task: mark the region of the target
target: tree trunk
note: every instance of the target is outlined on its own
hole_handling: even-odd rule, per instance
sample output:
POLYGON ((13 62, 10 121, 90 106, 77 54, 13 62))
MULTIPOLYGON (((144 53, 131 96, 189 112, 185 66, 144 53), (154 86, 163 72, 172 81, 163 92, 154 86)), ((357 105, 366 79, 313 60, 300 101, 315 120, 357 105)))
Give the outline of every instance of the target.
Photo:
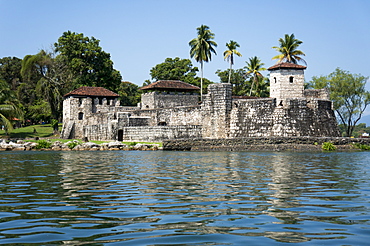
POLYGON ((203 101, 203 90, 202 92, 203 88, 203 61, 201 61, 201 85, 200 89, 201 97, 201 101, 203 101))
POLYGON ((232 63, 230 61, 230 65, 229 74, 228 83, 230 83, 231 79, 232 63))

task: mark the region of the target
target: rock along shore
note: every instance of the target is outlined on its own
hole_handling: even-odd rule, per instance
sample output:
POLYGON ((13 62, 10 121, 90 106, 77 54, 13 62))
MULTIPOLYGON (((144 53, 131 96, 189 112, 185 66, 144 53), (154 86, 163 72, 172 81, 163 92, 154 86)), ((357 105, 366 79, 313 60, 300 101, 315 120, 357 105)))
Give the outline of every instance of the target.
POLYGON ((338 150, 359 150, 354 147, 354 144, 359 144, 370 145, 370 138, 366 138, 326 137, 249 137, 247 138, 219 139, 187 139, 167 140, 163 141, 163 150, 192 151, 322 151, 322 144, 325 142, 332 142, 338 150))
POLYGON ((121 143, 123 142, 116 141, 100 144, 89 142, 82 143, 75 141, 64 143, 57 141, 51 144, 50 148, 37 148, 38 143, 19 140, 15 142, 10 141, 0 140, 0 151, 18 151, 41 150, 70 151, 70 150, 79 151, 127 150, 159 150, 182 151, 322 151, 322 145, 325 141, 333 143, 338 151, 359 150, 354 146, 355 144, 370 145, 370 138, 320 137, 250 137, 248 138, 220 139, 186 139, 164 140, 162 149, 158 144, 143 144, 139 143, 135 145, 131 146, 121 143))
POLYGON ((63 143, 59 141, 55 141, 55 142, 51 144, 50 148, 38 148, 38 143, 19 140, 16 142, 11 141, 7 142, 4 140, 0 140, 0 151, 19 151, 42 150, 67 151, 75 150, 73 151, 80 151, 87 150, 91 151, 108 150, 157 150, 161 149, 158 144, 144 144, 138 143, 132 146, 127 145, 117 141, 106 143, 98 144, 91 142, 82 143, 78 142, 71 141, 66 143, 63 143))

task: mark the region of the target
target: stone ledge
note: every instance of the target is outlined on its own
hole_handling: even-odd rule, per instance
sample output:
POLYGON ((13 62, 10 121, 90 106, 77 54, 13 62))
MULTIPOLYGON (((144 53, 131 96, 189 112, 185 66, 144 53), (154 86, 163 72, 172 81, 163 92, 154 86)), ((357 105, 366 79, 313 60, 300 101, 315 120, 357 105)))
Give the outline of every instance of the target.
POLYGON ((352 144, 363 144, 370 145, 370 138, 355 138, 333 137, 251 137, 249 138, 217 139, 187 139, 167 140, 163 141, 163 150, 176 150, 199 151, 321 151, 321 145, 325 142, 332 142, 337 148, 337 150, 354 150, 352 144))

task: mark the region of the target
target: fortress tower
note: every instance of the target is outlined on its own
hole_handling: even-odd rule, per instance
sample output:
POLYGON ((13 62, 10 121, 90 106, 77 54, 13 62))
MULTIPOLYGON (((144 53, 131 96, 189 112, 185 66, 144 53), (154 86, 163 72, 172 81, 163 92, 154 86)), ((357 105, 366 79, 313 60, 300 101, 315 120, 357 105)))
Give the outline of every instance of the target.
POLYGON ((277 106, 285 106, 287 98, 304 98, 304 69, 306 69, 306 66, 302 66, 297 64, 289 63, 279 63, 267 69, 270 71, 270 97, 276 99, 277 106))

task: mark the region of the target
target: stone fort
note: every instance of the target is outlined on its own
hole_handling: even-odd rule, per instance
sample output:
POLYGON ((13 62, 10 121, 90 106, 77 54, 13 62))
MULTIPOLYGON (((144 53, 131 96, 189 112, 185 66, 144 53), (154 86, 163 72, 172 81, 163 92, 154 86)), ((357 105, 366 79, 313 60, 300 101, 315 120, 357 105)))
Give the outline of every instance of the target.
POLYGON ((158 81, 142 88, 146 93, 142 94, 141 101, 136 107, 120 106, 119 95, 102 87, 81 87, 65 95, 63 103, 63 123, 62 138, 72 138, 94 140, 143 141, 160 141, 168 139, 210 138, 214 139, 229 138, 258 137, 292 137, 299 136, 336 137, 340 135, 332 104, 327 90, 304 90, 304 74, 305 66, 289 63, 279 63, 269 68, 270 74, 270 98, 232 97, 232 84, 226 83, 217 83, 209 85, 207 93, 199 103, 198 87, 179 81, 158 81))

